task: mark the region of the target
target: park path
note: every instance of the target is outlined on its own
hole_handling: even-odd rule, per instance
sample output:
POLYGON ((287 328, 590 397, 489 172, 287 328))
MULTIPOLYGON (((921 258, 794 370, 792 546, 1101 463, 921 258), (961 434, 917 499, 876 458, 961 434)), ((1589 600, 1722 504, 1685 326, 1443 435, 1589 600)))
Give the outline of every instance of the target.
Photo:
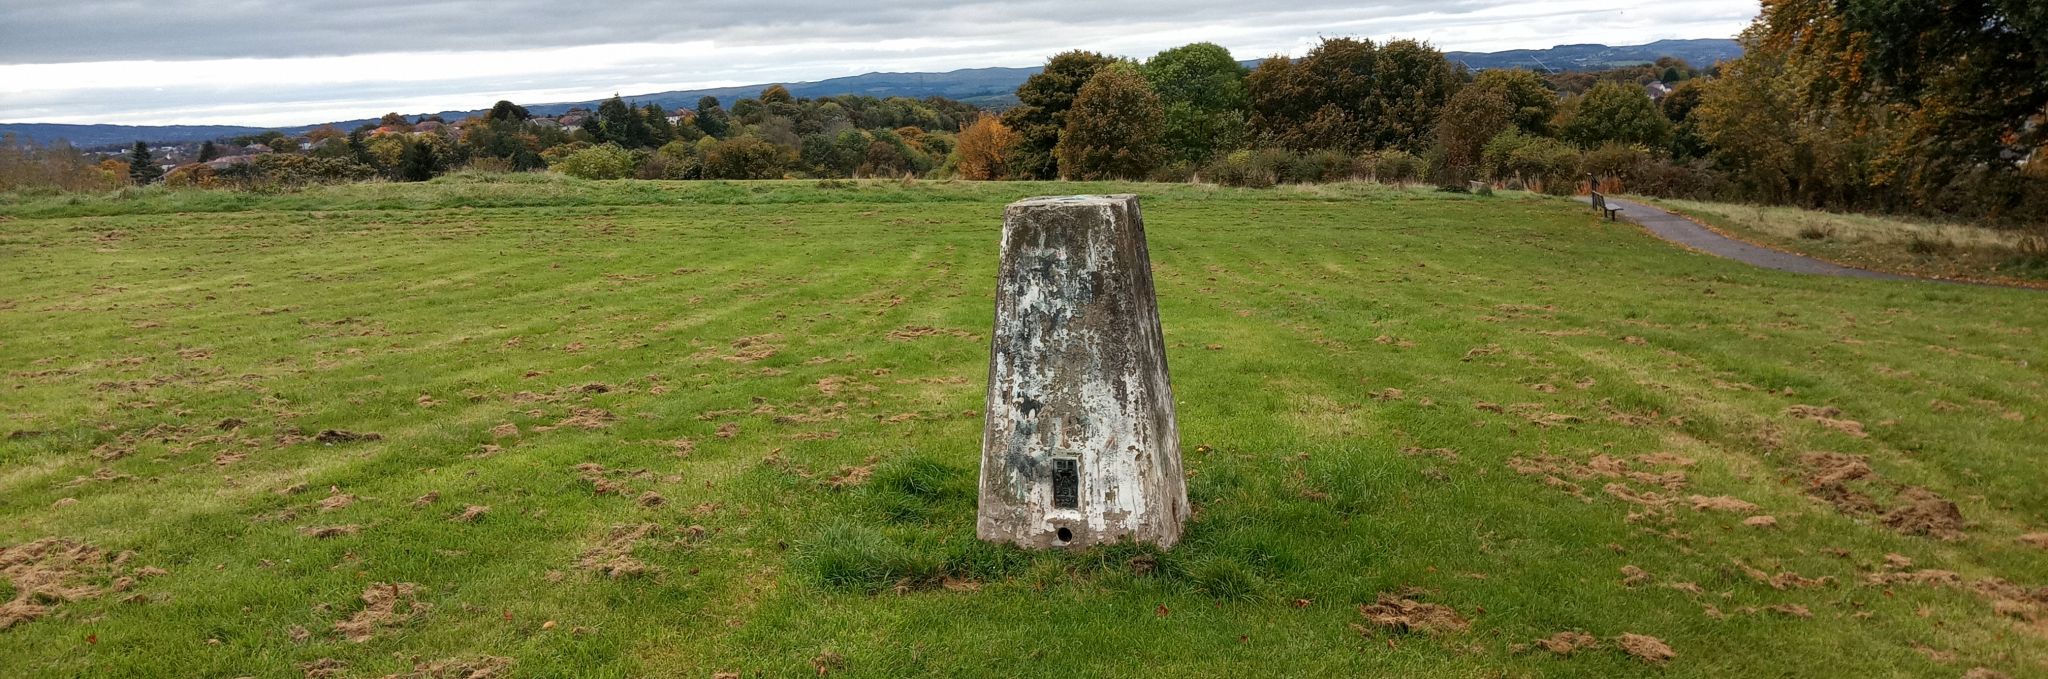
MULTIPOLYGON (((1638 202, 1609 197, 1605 200, 1610 206, 1622 208, 1618 218, 1640 225, 1658 237, 1693 250, 1769 269, 1798 273, 1884 280, 1928 280, 1904 275, 1854 268, 1755 245, 1723 236, 1692 221, 1665 210, 1638 202)), ((1590 202, 1590 198, 1581 198, 1582 202, 1590 202)))

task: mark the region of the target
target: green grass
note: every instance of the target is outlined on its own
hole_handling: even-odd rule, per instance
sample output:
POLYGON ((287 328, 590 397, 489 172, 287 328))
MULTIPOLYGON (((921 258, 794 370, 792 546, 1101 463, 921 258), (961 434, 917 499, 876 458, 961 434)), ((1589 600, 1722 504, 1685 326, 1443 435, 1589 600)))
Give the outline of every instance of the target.
POLYGON ((2048 553, 2018 538, 2047 529, 2048 307, 2030 291, 1792 276, 1690 254, 1558 199, 1504 193, 1488 198, 1357 185, 1253 191, 1175 185, 683 183, 464 179, 275 195, 152 191, 0 202, 0 432, 0 488, 0 547, 60 536, 133 557, 119 567, 89 558, 69 583, 110 586, 142 565, 169 571, 120 591, 55 603, 47 616, 0 632, 0 675, 303 677, 305 664, 332 660, 350 677, 380 677, 430 662, 509 658, 515 676, 993 676, 1955 676, 1980 665, 2016 676, 2048 674, 2043 606, 1966 583, 2048 584, 2048 553), (1029 553, 973 540, 974 489, 1001 205, 1026 195, 1112 191, 1143 193, 1195 512, 1181 547, 1029 553), (1952 498, 1968 523, 1957 540, 1905 534, 1808 497, 1802 453, 1863 454, 1882 481, 1855 482, 1884 504, 1909 484, 1952 498), (1584 499, 1511 467, 1551 454, 1567 465, 1661 452, 1693 458, 1680 487, 1558 472, 1584 499), (1372 627, 1359 607, 1410 586, 1471 620, 1470 630, 1432 635, 1372 627), (357 643, 337 632, 375 583, 415 583, 418 607, 357 643), (1959 574, 1966 586, 1865 585, 1889 552, 1959 574), (1601 637, 1602 647, 1565 657, 1518 646, 1569 629, 1601 637), (1655 666, 1616 650, 1624 632, 1662 638, 1678 657, 1655 666), (1863 439, 1786 412, 1791 405, 1833 406, 1868 431, 1863 439), (1762 507, 1747 513, 1693 511, 1686 497, 1732 495, 1762 507), (1744 566, 1832 581, 1780 590, 1747 575, 1744 566), (379 440, 327 443, 302 439, 328 429, 380 434, 379 440), (1651 512, 1602 490, 1677 497, 1651 512), (318 540, 303 530, 340 524, 359 532, 318 540), (902 340, 890 332, 915 326, 957 331, 902 340), (1651 583, 1625 587, 1624 565, 1648 571, 1651 583), (469 504, 491 508, 475 522, 449 521, 469 504), (1751 513, 1775 516, 1775 530, 1742 525, 1751 513), (1796 603, 1810 619, 1768 611, 1796 603))

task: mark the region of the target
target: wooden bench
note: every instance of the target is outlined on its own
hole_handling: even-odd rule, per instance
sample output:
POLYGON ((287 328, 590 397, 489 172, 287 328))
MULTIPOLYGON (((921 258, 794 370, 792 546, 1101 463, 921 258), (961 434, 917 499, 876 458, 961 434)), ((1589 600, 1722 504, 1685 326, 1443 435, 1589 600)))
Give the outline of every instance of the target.
POLYGON ((1596 191, 1590 192, 1591 200, 1591 205, 1596 212, 1603 212, 1608 221, 1612 221, 1616 220, 1618 212, 1622 211, 1622 208, 1614 207, 1609 206, 1604 195, 1596 191))

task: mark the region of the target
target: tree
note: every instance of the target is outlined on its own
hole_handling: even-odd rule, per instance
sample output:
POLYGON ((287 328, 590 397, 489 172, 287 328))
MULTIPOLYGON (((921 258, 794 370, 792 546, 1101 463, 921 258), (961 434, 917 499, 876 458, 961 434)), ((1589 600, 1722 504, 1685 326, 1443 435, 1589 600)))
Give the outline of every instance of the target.
POLYGON ((1557 94, 1552 91, 1540 75, 1526 69, 1489 69, 1479 73, 1465 89, 1477 88, 1496 91, 1513 107, 1512 122, 1519 130, 1532 135, 1544 136, 1550 134, 1550 124, 1557 112, 1557 94))
POLYGON ((1431 132, 1442 107, 1463 82, 1462 71, 1436 50, 1416 41, 1394 41, 1382 48, 1365 39, 1327 38, 1297 62, 1280 56, 1266 60, 1246 78, 1251 100, 1250 131, 1263 143, 1299 151, 1329 149, 1353 152, 1382 148, 1418 151, 1432 143, 1431 132))
POLYGON ((220 156, 219 152, 213 141, 207 140, 201 143, 198 153, 197 161, 203 163, 216 159, 220 156))
POLYGON ((413 182, 426 181, 445 171, 449 165, 450 159, 441 137, 431 134, 416 134, 404 143, 397 165, 395 178, 401 181, 413 182))
POLYGON ((1249 99, 1244 81, 1247 70, 1234 59, 1227 49, 1212 43, 1195 43, 1160 52, 1145 63, 1143 73, 1148 83, 1159 96, 1164 112, 1162 140, 1172 160, 1196 164, 1206 163, 1220 153, 1236 148, 1243 142, 1249 99))
POLYGON ((971 180, 994 180, 1003 178, 1006 168, 1006 161, 1018 138, 998 117, 986 114, 960 132, 954 150, 954 165, 961 178, 971 180))
POLYGON ((1458 91, 1444 108, 1435 130, 1437 143, 1441 156, 1438 181, 1446 186, 1462 186, 1477 175, 1485 144, 1504 131, 1514 129, 1515 106, 1508 101, 1504 89, 1473 84, 1458 91))
POLYGON ((1164 115, 1159 99, 1133 65, 1119 63, 1101 69, 1079 91, 1065 117, 1065 126, 1057 146, 1060 174, 1067 178, 1087 180, 1110 179, 1143 179, 1159 166, 1168 153, 1160 142, 1164 115))
POLYGON ((1758 21, 1764 48, 1803 56, 1849 75, 1839 77, 1842 87, 1826 93, 1848 102, 1860 95, 1890 107, 1903 128, 1875 161, 1882 182, 1905 190, 1919 208, 2048 222, 2048 173, 2040 172, 2042 148, 2048 147, 2048 4, 2038 0, 1961 0, 1950 2, 1883 0, 1832 2, 1785 0, 1767 4, 1758 21), (1812 27, 1838 25, 1842 37, 1832 43, 1812 27), (2020 159, 2035 158, 2031 174, 2020 159))
POLYGON ((1596 147, 1604 143, 1638 144, 1652 148, 1662 148, 1670 141, 1671 125, 1641 87, 1612 82, 1602 82, 1581 97, 1564 122, 1562 133, 1563 138, 1583 148, 1596 147))
POLYGON ((1439 51, 1423 43, 1411 40, 1394 40, 1378 50, 1378 76, 1374 84, 1374 96, 1381 102, 1382 121, 1378 129, 1364 130, 1377 148, 1395 148, 1418 153, 1431 144, 1433 129, 1445 104, 1464 83, 1464 67, 1451 62, 1439 51))
POLYGON ((1692 114, 1702 100, 1704 89, 1699 80, 1682 80, 1659 103, 1659 109, 1672 124, 1673 131, 1671 149, 1672 158, 1686 160, 1703 156, 1706 152, 1705 142, 1700 135, 1695 122, 1691 120, 1692 114))
POLYGON ((1086 51, 1070 51, 1053 56, 1041 71, 1027 79, 1017 90, 1018 105, 1005 112, 1003 122, 1020 137, 1011 156, 1009 175, 1021 179, 1050 179, 1058 174, 1058 160, 1055 151, 1066 124, 1066 114, 1078 92, 1101 69, 1117 61, 1111 57, 1086 51))
POLYGON ((601 103, 597 111, 585 119, 582 126, 585 132, 590 134, 593 142, 598 144, 611 143, 630 149, 645 148, 653 145, 654 131, 640 112, 624 102, 617 94, 601 103))
POLYGON ((704 96, 699 99, 695 109, 696 113, 695 121, 700 130, 707 136, 722 139, 730 132, 729 118, 726 112, 721 106, 717 98, 712 96, 704 96))
POLYGON ((527 109, 507 100, 499 100, 483 118, 488 122, 524 122, 532 117, 527 109))
POLYGON ((128 161, 129 167, 129 177, 134 184, 140 186, 156 182, 163 174, 163 170, 155 161, 150 150, 144 142, 136 141, 130 152, 128 161))

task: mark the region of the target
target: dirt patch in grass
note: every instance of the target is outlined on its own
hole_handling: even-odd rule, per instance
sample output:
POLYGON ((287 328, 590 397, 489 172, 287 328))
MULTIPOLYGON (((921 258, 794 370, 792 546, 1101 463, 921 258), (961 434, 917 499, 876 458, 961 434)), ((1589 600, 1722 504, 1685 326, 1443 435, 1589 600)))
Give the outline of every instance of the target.
POLYGON ((1661 639, 1652 636, 1630 633, 1625 633, 1614 639, 1618 646, 1629 655, 1652 664, 1663 664, 1677 657, 1676 652, 1661 639))
POLYGON ((515 662, 512 658, 495 656, 483 656, 473 659, 444 660, 416 663, 412 670, 404 673, 388 675, 382 679, 497 679, 510 676, 515 662))
POLYGON ((658 533, 661 529, 655 523, 613 526, 599 545, 583 553, 575 565, 577 569, 599 573, 614 579, 641 575, 657 572, 657 568, 632 556, 633 551, 641 541, 658 533))
POLYGON ((1786 415, 1815 422, 1825 427, 1855 438, 1868 438, 1861 422, 1844 418, 1842 409, 1832 406, 1792 405, 1784 411, 1786 415))
POLYGON ((490 512, 490 507, 478 505, 468 505, 455 515, 450 517, 449 521, 461 523, 473 523, 479 520, 490 512))
POLYGON ((399 627, 430 610, 431 604, 419 601, 420 586, 413 583, 373 583, 364 590, 360 597, 365 607, 346 620, 333 623, 333 631, 339 636, 351 642, 360 643, 372 640, 380 629, 399 627))
POLYGON ((930 336, 947 335, 971 339, 977 336, 973 333, 968 331, 955 329, 943 329, 926 326, 905 326, 888 333, 887 339, 891 341, 908 341, 930 336))
POLYGON ((1561 656, 1568 656, 1578 651, 1591 649, 1599 647, 1598 639, 1588 634, 1575 631, 1566 631, 1556 633, 1550 637, 1532 642, 1534 647, 1561 656))
MULTIPOLYGON (((45 538, 0 549, 0 575, 10 584, 11 598, 0 602, 0 631, 41 618, 63 603, 97 598, 107 591, 94 582, 114 577, 132 554, 111 556, 97 547, 68 538, 45 538)), ((116 589, 127 589, 117 581, 116 589)), ((132 585, 132 578, 120 578, 132 585)))
POLYGON ((359 534, 362 528, 356 524, 346 524, 344 525, 318 526, 310 526, 301 529, 300 533, 311 538, 322 539, 359 534))
POLYGON ((1366 632, 1377 630, 1400 634, 1417 633, 1433 636, 1464 632, 1470 628, 1470 621, 1450 607, 1442 604, 1420 602, 1414 599, 1427 593, 1422 589, 1409 588, 1396 592, 1379 594, 1375 603, 1360 605, 1360 612, 1370 625, 1366 632))
POLYGON ((1817 452, 1802 456, 1801 464, 1805 471, 1806 492, 1846 514, 1857 515, 1877 515, 1881 523, 1898 532, 1950 540, 1962 538, 1967 523, 1955 504, 1932 490, 1885 481, 1871 469, 1865 456, 1817 452), (1893 497, 1888 507, 1871 496, 1866 490, 1891 493, 1893 497))
POLYGON ((313 437, 314 441, 325 444, 347 443, 365 441, 377 441, 382 440, 382 435, 375 433, 362 433, 333 429, 328 429, 320 432, 313 437))

